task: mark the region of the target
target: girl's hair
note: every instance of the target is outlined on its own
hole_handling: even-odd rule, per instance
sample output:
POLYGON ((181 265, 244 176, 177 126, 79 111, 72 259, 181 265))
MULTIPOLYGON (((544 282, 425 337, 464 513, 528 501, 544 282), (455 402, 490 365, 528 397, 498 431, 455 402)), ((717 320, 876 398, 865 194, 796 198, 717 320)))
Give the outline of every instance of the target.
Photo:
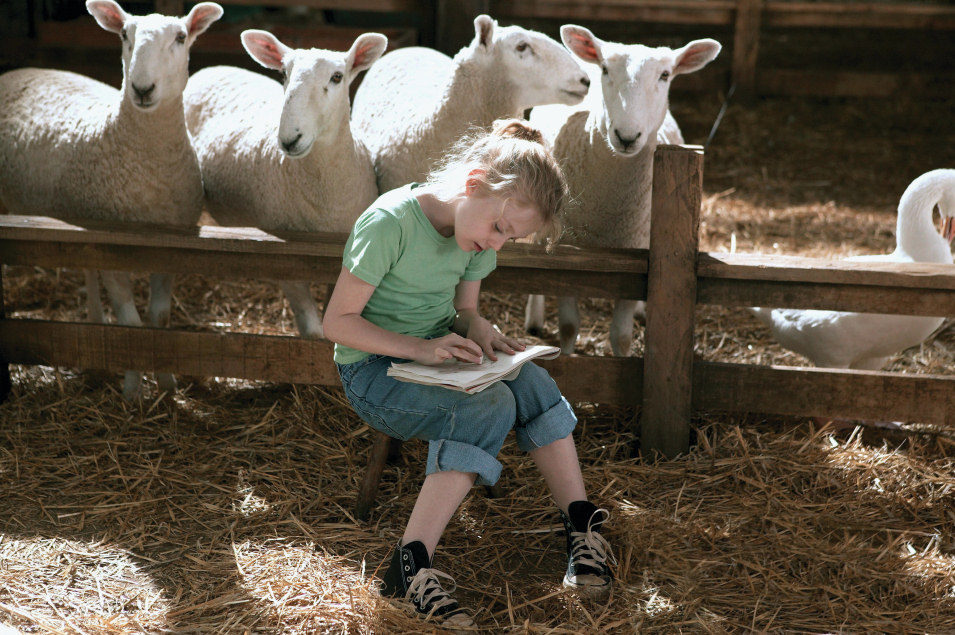
POLYGON ((476 178, 481 182, 484 193, 517 198, 522 204, 534 206, 542 217, 543 225, 536 235, 539 242, 555 243, 560 234, 558 217, 568 191, 563 173, 539 130, 520 119, 502 119, 494 122, 490 132, 480 129, 470 132, 458 141, 441 163, 430 174, 426 181, 441 190, 460 187, 468 178, 476 178), (478 170, 478 174, 470 175, 473 170, 478 170))

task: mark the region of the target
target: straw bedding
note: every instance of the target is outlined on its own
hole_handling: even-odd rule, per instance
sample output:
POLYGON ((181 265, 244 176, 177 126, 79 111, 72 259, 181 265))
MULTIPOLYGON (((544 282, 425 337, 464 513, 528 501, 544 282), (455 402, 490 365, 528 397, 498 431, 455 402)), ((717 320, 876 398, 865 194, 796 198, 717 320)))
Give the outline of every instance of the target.
MULTIPOLYGON (((426 626, 374 593, 373 572, 399 538, 423 472, 425 443, 407 442, 399 459, 387 468, 370 523, 358 523, 350 516, 370 437, 337 389, 186 377, 174 398, 158 399, 152 386, 143 404, 126 405, 117 394, 118 379, 66 369, 13 367, 14 392, 0 412, 0 624, 27 632, 421 632, 426 626)), ((458 594, 484 630, 528 632, 865 632, 955 632, 955 434, 915 423, 900 435, 862 429, 833 435, 804 420, 703 416, 695 421, 695 445, 687 456, 655 464, 634 457, 631 410, 579 403, 578 443, 588 489, 613 515, 607 530, 618 560, 616 589, 608 601, 593 604, 560 591, 564 537, 532 463, 509 441, 503 452, 505 498, 491 499, 476 489, 453 518, 435 563, 458 581, 458 594)), ((731 107, 707 155, 702 248, 837 257, 891 249, 897 197, 911 179, 930 168, 955 166, 951 103, 805 102, 767 100, 747 108, 731 107)), ((180 327, 291 334, 292 317, 277 291, 266 284, 185 276, 176 287, 173 322, 180 327)), ((806 361, 779 348, 744 310, 700 307, 696 348, 706 359, 799 365, 806 361)), ((18 267, 3 270, 7 311, 18 317, 81 319, 80 274, 18 267)), ((926 344, 899 357, 892 369, 951 374, 955 368, 955 329, 947 328, 926 344)), ((585 300, 580 352, 607 355, 608 302, 585 300)), ((485 308, 508 332, 519 335, 524 301, 516 296, 489 296, 485 308)), ((689 140, 703 140, 718 104, 674 107, 689 140)), ((545 341, 557 340, 553 310, 545 341)))

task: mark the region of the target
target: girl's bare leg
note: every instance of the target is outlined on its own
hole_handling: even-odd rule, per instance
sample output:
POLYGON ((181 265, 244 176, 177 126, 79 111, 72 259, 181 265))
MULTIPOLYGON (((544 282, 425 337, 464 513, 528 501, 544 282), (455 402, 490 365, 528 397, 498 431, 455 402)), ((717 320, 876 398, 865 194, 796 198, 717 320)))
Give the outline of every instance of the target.
POLYGON ((401 542, 403 546, 418 539, 426 546, 429 556, 433 556, 434 550, 449 521, 474 484, 477 474, 454 471, 444 471, 431 474, 426 477, 417 498, 401 542))
POLYGON ((572 434, 563 438, 529 452, 539 469, 558 507, 566 514, 570 503, 581 500, 588 500, 580 468, 575 445, 572 434))

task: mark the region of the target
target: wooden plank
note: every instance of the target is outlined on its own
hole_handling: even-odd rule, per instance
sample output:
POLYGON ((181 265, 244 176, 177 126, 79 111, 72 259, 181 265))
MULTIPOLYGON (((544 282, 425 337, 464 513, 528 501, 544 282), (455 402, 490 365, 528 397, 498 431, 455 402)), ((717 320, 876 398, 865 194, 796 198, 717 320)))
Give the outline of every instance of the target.
POLYGON ((700 277, 727 280, 750 280, 885 286, 896 286, 904 288, 939 289, 955 290, 955 265, 927 263, 893 263, 834 260, 779 255, 710 253, 700 253, 696 269, 700 277))
POLYGON ((764 14, 764 25, 771 28, 816 27, 887 28, 894 29, 937 30, 955 30, 955 8, 950 4, 925 4, 894 2, 793 2, 786 0, 767 0, 764 14))
POLYGON ((915 289, 854 285, 831 285, 827 284, 726 280, 714 280, 701 278, 698 283, 698 303, 726 306, 758 306, 778 308, 816 309, 923 316, 955 316, 955 292, 949 290, 915 289))
POLYGON ((423 3, 419 0, 222 0, 219 4, 226 5, 260 6, 279 7, 304 7, 328 10, 336 10, 359 11, 392 13, 399 12, 420 13, 423 8, 423 3))
POLYGON ((735 84, 740 95, 744 97, 752 97, 754 93, 762 8, 764 0, 738 0, 736 12, 734 32, 734 42, 732 62, 732 80, 735 84))
MULTIPOLYGON (((0 355, 12 363, 32 365, 38 364, 115 371, 131 368, 191 375, 231 377, 279 382, 332 385, 340 383, 332 358, 332 344, 326 340, 312 341, 296 337, 204 332, 20 319, 0 320, 0 355)), ((642 378, 642 358, 561 357, 553 360, 539 362, 550 372, 567 398, 571 400, 636 406, 640 401, 642 378)))
POLYGON ((499 18, 519 19, 524 18, 547 18, 567 20, 604 20, 613 21, 711 25, 732 25, 736 3, 732 0, 601 0, 592 2, 588 0, 525 0, 503 1, 491 1, 491 14, 499 18))
POLYGON ((339 385, 340 381, 332 359, 332 344, 325 340, 308 340, 296 337, 186 331, 154 328, 12 319, 0 320, 0 352, 13 363, 55 365, 112 371, 135 369, 201 376, 218 376, 281 382, 332 385, 339 385))
POLYGON ((874 421, 906 421, 955 426, 955 376, 915 375, 882 372, 710 363, 696 363, 694 367, 694 406, 701 410, 847 418, 874 421))
POLYGON ((154 9, 155 13, 171 16, 182 16, 186 14, 184 0, 156 0, 154 9))
MULTIPOLYGON (((0 260, 7 255, 13 257, 27 243, 75 243, 102 246, 132 246, 191 249, 199 251, 273 255, 294 255, 340 258, 347 234, 315 232, 266 232, 255 228, 208 226, 188 228, 77 219, 60 219, 38 216, 0 215, 0 260)), ((581 249, 570 246, 560 246, 549 253, 541 246, 529 244, 507 244, 497 257, 499 266, 550 269, 558 265, 569 270, 603 272, 646 273, 646 249, 581 249)))
MULTIPOLYGON (((326 341, 311 341, 294 337, 198 332, 88 324, 6 319, 0 321, 0 355, 12 363, 96 368, 115 371, 137 368, 204 376, 228 376, 277 382, 340 385, 331 357, 331 344, 326 341)), ((955 426, 955 377, 876 372, 740 365, 693 361, 693 408, 699 410, 928 422, 955 426)), ((643 360, 639 358, 590 357, 568 356, 542 362, 570 401, 637 406, 642 400, 643 360)))
POLYGON ((808 70, 788 69, 762 69, 757 79, 757 93, 764 95, 861 97, 893 97, 904 91, 917 93, 923 97, 936 97, 946 99, 951 96, 951 87, 955 82, 955 73, 947 71, 932 71, 920 73, 901 72, 897 73, 847 71, 838 69, 828 69, 808 70))
MULTIPOLYGON (((38 44, 43 47, 71 50, 91 50, 114 49, 119 51, 120 43, 116 35, 104 30, 88 18, 79 18, 71 21, 43 22, 37 26, 38 44)), ((271 32, 290 47, 297 48, 319 47, 334 50, 347 50, 357 37, 368 30, 360 27, 344 27, 329 25, 299 25, 263 21, 255 25, 271 32)), ((192 54, 233 53, 238 56, 248 57, 240 42, 241 31, 252 26, 250 22, 236 25, 218 25, 198 38, 192 48, 192 54)), ((388 50, 414 44, 417 32, 412 28, 384 27, 377 30, 388 37, 388 50)))
POLYGON ((703 153, 699 148, 683 146, 659 146, 654 157, 652 204, 648 269, 642 425, 641 447, 650 452, 659 452, 670 458, 688 450, 692 391, 693 346, 696 296, 696 271, 702 184, 703 153))

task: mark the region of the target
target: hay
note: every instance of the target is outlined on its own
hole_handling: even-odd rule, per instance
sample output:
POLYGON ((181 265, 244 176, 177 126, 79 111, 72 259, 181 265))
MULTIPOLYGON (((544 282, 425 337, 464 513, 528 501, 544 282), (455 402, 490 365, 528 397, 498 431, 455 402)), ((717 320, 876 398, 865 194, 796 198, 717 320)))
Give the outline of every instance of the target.
MULTIPOLYGON (((373 592, 373 572, 400 536, 424 470, 425 443, 411 442, 395 465, 387 466, 371 523, 356 523, 351 514, 370 438, 337 389, 187 377, 174 399, 129 406, 118 397, 119 380, 57 369, 14 367, 14 392, 0 412, 0 622, 27 632, 420 632, 427 627, 373 592)), ((955 631, 954 437, 951 431, 917 428, 900 437, 860 431, 831 437, 799 419, 767 421, 750 416, 699 419, 694 450, 675 461, 648 464, 632 458, 632 411, 579 403, 579 450, 590 492, 614 514, 608 532, 619 562, 616 591, 605 603, 584 602, 560 591, 563 536, 532 463, 509 441, 503 452, 505 498, 491 500, 477 489, 455 515, 435 563, 457 579, 460 597, 484 629, 528 632, 955 631)), ((890 249, 897 197, 911 178, 930 168, 955 165, 955 144, 938 143, 951 133, 924 123, 939 111, 851 102, 812 105, 783 100, 730 108, 707 159, 702 247, 727 251, 734 233, 738 250, 835 256, 890 249), (888 133, 888 139, 861 138, 862 124, 888 133)), ((184 276, 176 287, 173 323, 181 328, 291 334, 295 326, 285 303, 271 284, 184 276)), ((760 325, 740 309, 699 308, 696 347, 704 359, 793 364, 804 361, 774 344, 760 325)), ((8 310, 17 317, 82 319, 81 274, 7 266, 3 280, 8 310)), ((892 367, 912 372, 952 372, 955 335, 950 327, 932 341, 901 356, 892 367)), ((581 352, 607 355, 608 301, 584 300, 581 352)), ((491 293, 484 307, 510 334, 520 335, 524 299, 491 293)), ((715 109, 676 113, 691 141, 705 137, 715 109)), ((544 340, 557 340, 553 306, 544 340)), ((147 285, 139 278, 136 292, 144 301, 147 285)))

